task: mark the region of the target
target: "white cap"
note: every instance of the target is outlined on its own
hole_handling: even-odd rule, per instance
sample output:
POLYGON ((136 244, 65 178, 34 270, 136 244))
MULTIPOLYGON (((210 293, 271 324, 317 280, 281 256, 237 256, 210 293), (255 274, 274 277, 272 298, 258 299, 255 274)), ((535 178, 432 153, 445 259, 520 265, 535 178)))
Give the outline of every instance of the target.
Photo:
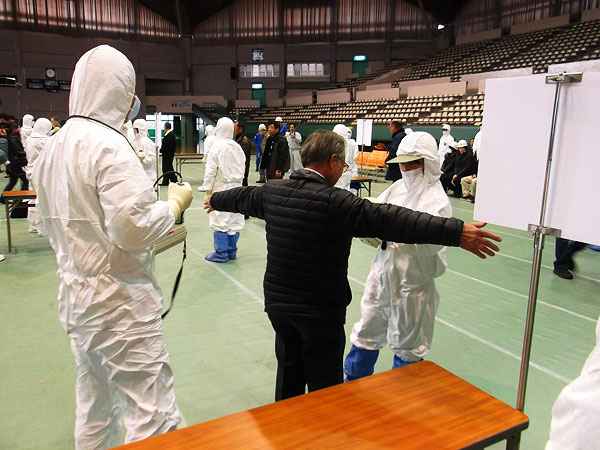
POLYGON ((281 116, 277 116, 275 119, 276 122, 282 122, 283 120, 281 116))
POLYGON ((258 127, 258 130, 265 130, 267 129, 265 124, 261 123, 258 127))
POLYGON ((447 124, 445 124, 442 126, 442 130, 450 130, 450 126, 447 124))
POLYGON ((450 147, 456 150, 458 149, 458 145, 456 141, 453 141, 447 145, 451 146, 450 147))
POLYGON ((467 140, 462 139, 460 140, 459 140, 457 145, 459 148, 462 147, 467 147, 468 145, 466 141, 467 140))

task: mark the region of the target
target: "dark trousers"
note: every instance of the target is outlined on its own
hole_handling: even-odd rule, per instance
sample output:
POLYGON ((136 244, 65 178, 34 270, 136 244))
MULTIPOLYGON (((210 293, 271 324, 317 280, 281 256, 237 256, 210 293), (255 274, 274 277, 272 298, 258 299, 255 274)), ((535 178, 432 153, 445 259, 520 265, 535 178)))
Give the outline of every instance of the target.
MULTIPOLYGON (((163 152, 162 157, 162 173, 164 174, 168 172, 173 172, 174 170, 173 165, 174 153, 167 153, 163 152)), ((177 176, 173 173, 168 174, 164 176, 164 177, 161 181, 161 185, 168 185, 169 182, 177 182, 177 176)))
POLYGON ((25 174, 19 175, 14 175, 10 173, 9 174, 9 182, 6 186, 3 191, 9 191, 13 190, 14 186, 17 184, 18 180, 21 180, 21 190, 28 190, 29 188, 29 182, 27 179, 25 174))
POLYGON ((269 313, 268 315, 276 334, 275 351, 278 363, 277 370, 275 400, 278 401, 305 393, 305 385, 309 392, 335 385, 343 382, 343 356, 346 339, 343 325, 332 321, 278 313, 269 313))
POLYGON ((556 238, 555 245, 555 254, 554 269, 565 269, 572 270, 573 266, 573 261, 572 257, 574 253, 578 251, 583 249, 588 244, 576 241, 571 241, 566 239, 560 238, 556 238))
POLYGON ((452 173, 445 173, 440 176, 440 181, 443 187, 444 191, 449 191, 447 190, 452 189, 452 185, 451 182, 453 175, 452 173))
POLYGON ((247 157, 246 161, 245 166, 244 178, 243 176, 242 186, 248 186, 248 179, 250 163, 250 161, 247 157))

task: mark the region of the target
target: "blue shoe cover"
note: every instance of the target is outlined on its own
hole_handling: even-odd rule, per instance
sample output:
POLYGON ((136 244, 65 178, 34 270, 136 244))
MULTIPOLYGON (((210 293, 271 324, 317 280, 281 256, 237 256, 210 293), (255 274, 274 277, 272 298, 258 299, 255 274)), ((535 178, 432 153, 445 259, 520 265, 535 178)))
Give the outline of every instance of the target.
POLYGON ((205 256, 206 261, 221 263, 226 263, 228 260, 227 252, 228 246, 228 236, 226 232, 220 232, 214 231, 214 246, 215 252, 205 256))
POLYGON ((375 364, 379 354, 379 350, 370 350, 359 348, 352 344, 350 351, 346 357, 344 364, 344 371, 346 375, 344 382, 348 382, 360 378, 368 376, 373 374, 375 364))
POLYGON ((228 235, 228 241, 227 256, 229 260, 234 260, 236 259, 237 251, 237 245, 236 245, 239 238, 240 233, 239 232, 234 235, 228 235))
POLYGON ((392 369, 403 367, 416 362, 423 361, 422 357, 420 360, 416 361, 405 361, 400 358, 396 355, 394 355, 393 361, 393 365, 392 369))

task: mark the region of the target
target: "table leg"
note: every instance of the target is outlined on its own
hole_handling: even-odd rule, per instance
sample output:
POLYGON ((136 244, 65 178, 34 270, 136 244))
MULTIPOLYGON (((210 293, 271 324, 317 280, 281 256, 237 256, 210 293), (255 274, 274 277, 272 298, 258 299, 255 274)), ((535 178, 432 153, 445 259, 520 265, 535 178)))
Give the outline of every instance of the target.
POLYGON ((520 432, 516 434, 509 436, 506 441, 506 450, 519 450, 520 446, 520 432))
POLYGON ((9 203, 10 205, 10 200, 6 199, 5 201, 6 221, 7 227, 8 247, 8 252, 11 253, 12 249, 11 235, 10 222, 10 210, 9 203))
POLYGON ((369 181, 368 182, 368 192, 370 198, 371 196, 371 183, 373 182, 369 181))

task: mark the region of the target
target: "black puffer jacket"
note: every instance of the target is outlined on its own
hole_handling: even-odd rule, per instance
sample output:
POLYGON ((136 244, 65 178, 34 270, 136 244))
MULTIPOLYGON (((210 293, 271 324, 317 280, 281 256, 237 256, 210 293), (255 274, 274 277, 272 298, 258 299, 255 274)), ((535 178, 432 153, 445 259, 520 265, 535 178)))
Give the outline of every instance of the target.
POLYGON ((292 173, 289 180, 269 183, 261 187, 241 187, 213 194, 210 201, 214 209, 251 215, 265 220, 267 237, 267 265, 264 279, 265 311, 337 320, 344 323, 346 308, 351 299, 351 290, 347 278, 348 258, 353 237, 378 237, 388 241, 411 243, 426 243, 458 246, 462 229, 462 221, 454 218, 442 218, 387 204, 375 204, 357 197, 348 191, 331 187, 321 176, 308 170, 302 169, 292 173))
POLYGON ((12 133, 7 137, 8 145, 8 160, 10 163, 7 167, 7 173, 11 174, 15 176, 25 175, 24 168, 27 164, 26 154, 21 141, 19 133, 12 133))

